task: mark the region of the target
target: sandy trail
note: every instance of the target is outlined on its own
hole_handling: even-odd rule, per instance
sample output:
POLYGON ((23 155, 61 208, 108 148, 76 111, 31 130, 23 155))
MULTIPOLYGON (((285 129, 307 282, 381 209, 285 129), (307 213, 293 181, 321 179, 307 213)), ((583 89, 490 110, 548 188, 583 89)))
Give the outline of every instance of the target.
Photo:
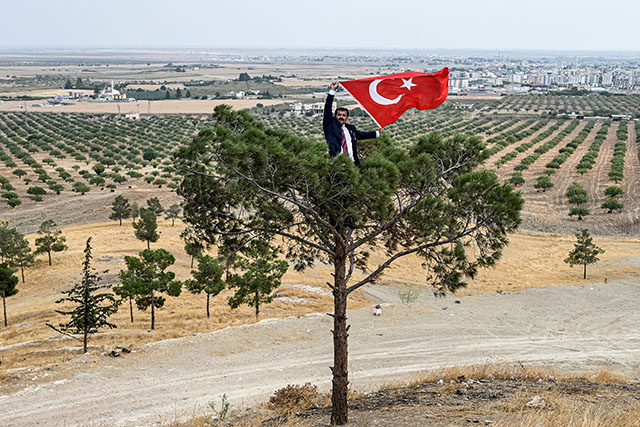
MULTIPOLYGON (((369 308, 349 312, 350 334, 350 378, 355 389, 365 390, 425 369, 476 363, 521 362, 527 364, 551 364, 568 370, 582 370, 605 366, 637 376, 640 359, 640 313, 636 304, 640 280, 635 279, 613 283, 581 286, 550 287, 509 293, 465 297, 455 304, 455 298, 437 299, 424 295, 412 305, 399 304, 388 290, 375 285, 367 290, 373 296, 388 301, 382 317, 373 317, 369 308)), ((330 331, 331 319, 322 313, 300 317, 266 321, 147 345, 138 352, 115 359, 89 355, 77 360, 78 370, 72 379, 49 383, 0 396, 0 411, 5 426, 44 425, 151 425, 211 412, 206 404, 226 393, 235 409, 267 399, 275 389, 294 383, 314 382, 325 389, 329 387, 332 352, 330 331)))

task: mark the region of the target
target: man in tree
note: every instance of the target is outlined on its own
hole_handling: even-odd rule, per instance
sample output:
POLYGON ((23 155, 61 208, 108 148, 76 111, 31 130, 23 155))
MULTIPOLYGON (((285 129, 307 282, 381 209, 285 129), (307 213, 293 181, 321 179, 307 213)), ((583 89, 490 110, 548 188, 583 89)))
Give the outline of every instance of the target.
POLYGON ((4 326, 7 327, 8 325, 7 319, 6 302, 6 298, 14 295, 18 293, 16 286, 18 282, 18 278, 14 276, 12 271, 5 262, 4 264, 0 264, 0 294, 2 297, 3 304, 4 322, 4 326))
POLYGON ((62 234, 62 230, 54 230, 56 223, 52 220, 45 220, 40 226, 38 233, 41 237, 35 239, 36 250, 33 254, 38 255, 42 253, 48 253, 48 258, 49 266, 52 266, 51 252, 60 252, 64 251, 68 248, 66 244, 66 238, 62 234))
POLYGON ((564 261, 565 263, 569 263, 571 267, 582 264, 583 266, 583 279, 586 279, 586 269, 588 264, 596 264, 599 260, 598 255, 604 253, 604 250, 593 243, 593 240, 587 229, 582 229, 580 233, 576 234, 577 241, 574 245, 574 249, 569 252, 569 256, 564 261))
POLYGON ((340 154, 347 154, 358 167, 360 163, 357 141, 379 137, 382 133, 382 127, 378 131, 362 132, 358 130, 352 125, 347 123, 349 116, 349 111, 345 108, 337 108, 334 116, 332 114, 332 106, 334 97, 339 86, 338 82, 334 81, 327 96, 324 108, 323 125, 324 135, 328 145, 330 157, 334 157, 340 154))
POLYGON ((56 303, 72 303, 74 307, 70 310, 55 310, 59 314, 72 316, 68 323, 61 323, 56 326, 48 325, 55 330, 63 333, 82 334, 83 338, 83 352, 87 354, 88 342, 88 336, 98 332, 101 327, 116 328, 116 324, 109 323, 108 318, 117 311, 118 305, 115 296, 111 293, 100 292, 100 290, 110 286, 98 284, 102 279, 91 266, 91 238, 88 238, 84 252, 86 257, 83 263, 83 275, 81 281, 68 290, 63 292, 66 296, 56 301, 56 303))
POLYGON ((230 287, 237 288, 236 292, 228 301, 231 308, 236 308, 244 303, 255 308, 255 313, 256 319, 258 318, 261 304, 270 303, 273 299, 272 292, 281 285, 281 279, 288 268, 288 262, 276 259, 277 251, 272 248, 263 242, 259 242, 255 247, 247 251, 247 256, 238 260, 237 264, 240 269, 244 270, 243 274, 232 274, 230 280, 230 287))
POLYGON ((128 218, 131 214, 131 206, 129 203, 128 199, 121 195, 117 195, 112 205, 112 213, 109 218, 113 220, 119 220, 119 225, 122 226, 122 219, 128 218))
POLYGON ((210 318, 210 298, 216 296, 225 288, 225 284, 222 278, 225 269, 219 264, 217 260, 210 256, 206 255, 198 258, 198 270, 192 270, 191 273, 194 279, 186 281, 185 285, 191 293, 198 294, 204 291, 206 295, 206 309, 207 317, 210 318))
POLYGON ((135 290, 135 298, 138 309, 145 311, 148 307, 151 307, 151 329, 155 329, 155 309, 163 306, 166 299, 157 293, 166 293, 171 296, 179 296, 181 292, 181 282, 175 280, 175 273, 164 271, 170 266, 174 264, 175 260, 172 254, 163 249, 153 250, 148 249, 139 253, 139 258, 128 256, 124 257, 128 269, 121 272, 121 278, 130 282, 130 287, 135 290))
POLYGON ((157 231, 157 219, 155 214, 151 211, 145 208, 141 208, 139 212, 140 214, 140 220, 133 223, 134 231, 136 238, 142 241, 147 241, 147 249, 150 249, 150 242, 156 242, 159 238, 159 234, 157 231))
POLYGON ((227 106, 217 106, 214 113, 215 127, 200 132, 189 145, 176 152, 177 168, 185 175, 177 193, 184 198, 183 217, 195 236, 209 244, 215 244, 228 253, 244 251, 257 241, 282 246, 283 252, 298 271, 320 262, 332 264, 334 273, 329 285, 334 297, 333 328, 334 355, 332 389, 332 423, 342 425, 348 422, 347 392, 348 388, 347 301, 349 294, 374 281, 399 259, 411 255, 420 257, 427 271, 426 279, 439 295, 465 286, 465 278, 474 277, 480 268, 495 265, 508 241, 506 235, 519 225, 523 199, 509 184, 501 183, 495 173, 477 167, 489 156, 480 138, 457 135, 446 141, 437 133, 422 137, 406 148, 395 146, 383 137, 358 168, 345 156, 327 157, 324 145, 267 127, 244 111, 236 112, 227 106), (374 249, 385 256, 377 266, 368 266, 369 255, 374 249), (355 280, 352 275, 356 268, 368 268, 368 274, 355 280))

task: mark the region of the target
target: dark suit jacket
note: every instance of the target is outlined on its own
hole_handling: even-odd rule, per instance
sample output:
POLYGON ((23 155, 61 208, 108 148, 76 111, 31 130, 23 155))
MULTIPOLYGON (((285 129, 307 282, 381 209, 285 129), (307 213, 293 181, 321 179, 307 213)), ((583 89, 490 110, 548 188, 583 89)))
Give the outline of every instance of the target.
MULTIPOLYGON (((334 95, 328 94, 324 108, 323 127, 325 138, 328 144, 329 152, 330 157, 334 157, 341 153, 342 129, 342 125, 335 117, 332 113, 332 106, 334 95)), ((354 163, 359 167, 359 158, 358 154, 357 141, 360 140, 376 138, 377 134, 376 131, 364 132, 359 131, 351 124, 344 125, 350 133, 353 151, 354 163)))

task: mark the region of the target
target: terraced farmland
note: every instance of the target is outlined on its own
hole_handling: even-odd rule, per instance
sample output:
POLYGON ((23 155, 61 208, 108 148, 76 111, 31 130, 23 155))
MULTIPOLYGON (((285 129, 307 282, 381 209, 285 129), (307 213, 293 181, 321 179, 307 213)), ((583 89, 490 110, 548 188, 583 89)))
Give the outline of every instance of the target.
MULTIPOLYGON (((596 233, 621 234, 640 232, 640 209, 638 205, 638 181, 640 177, 638 122, 633 120, 579 119, 547 113, 558 106, 575 106, 580 113, 607 109, 620 114, 640 115, 640 96, 602 96, 527 95, 507 97, 479 109, 457 108, 451 105, 425 112, 409 111, 401 119, 385 128, 385 135, 398 145, 405 145, 434 130, 448 136, 458 133, 480 136, 485 139, 490 156, 484 167, 497 169, 498 174, 518 187, 525 197, 524 229, 567 233, 586 226, 596 233), (569 207, 565 195, 566 189, 576 181, 590 192, 586 206, 590 213, 582 222, 568 217, 569 207), (601 207, 607 196, 603 193, 609 186, 620 186, 625 193, 617 198, 624 207, 611 211, 601 207), (527 109, 526 114, 500 114, 496 111, 527 109)), ((55 216, 60 225, 107 219, 109 206, 116 194, 125 193, 134 200, 157 196, 173 202, 179 200, 173 191, 182 179, 171 162, 171 151, 188 140, 200 130, 213 124, 208 116, 157 116, 141 121, 124 120, 115 115, 32 113, 0 113, 0 215, 32 232, 36 222, 21 219, 55 216)), ((255 108, 252 112, 269 126, 323 142, 321 115, 295 117, 281 110, 255 108)), ((361 129, 376 129, 375 125, 364 113, 355 111, 349 120, 361 129)))

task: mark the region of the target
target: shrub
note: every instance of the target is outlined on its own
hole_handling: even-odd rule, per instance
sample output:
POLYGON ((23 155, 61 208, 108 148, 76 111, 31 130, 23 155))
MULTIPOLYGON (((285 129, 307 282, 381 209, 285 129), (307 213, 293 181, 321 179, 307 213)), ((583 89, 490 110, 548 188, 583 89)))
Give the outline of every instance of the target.
POLYGON ((289 415, 303 411, 313 406, 318 395, 317 386, 308 383, 302 385, 289 385, 276 391, 269 399, 268 408, 274 411, 280 415, 289 415))

